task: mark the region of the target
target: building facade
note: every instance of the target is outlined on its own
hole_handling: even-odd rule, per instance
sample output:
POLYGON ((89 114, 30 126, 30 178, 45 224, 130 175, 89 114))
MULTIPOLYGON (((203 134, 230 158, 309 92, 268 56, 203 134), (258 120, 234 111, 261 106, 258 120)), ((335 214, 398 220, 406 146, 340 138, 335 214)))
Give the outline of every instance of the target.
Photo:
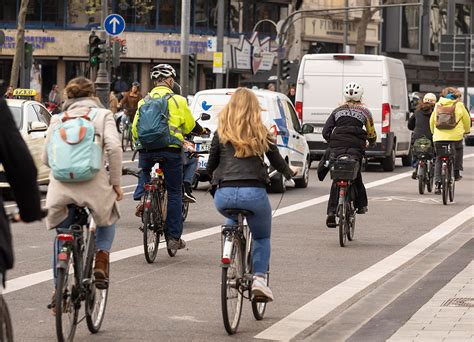
MULTIPOLYGON (((35 61, 40 66, 43 98, 55 83, 63 88, 68 80, 79 75, 89 76, 88 53, 88 39, 90 32, 100 26, 100 12, 101 0, 30 0, 27 13, 25 39, 33 44, 34 49, 33 56, 35 61)), ((146 90, 150 88, 149 71, 151 66, 158 63, 170 63, 179 71, 180 56, 181 0, 109 0, 109 11, 123 16, 127 22, 125 32, 118 37, 125 42, 126 49, 121 56, 120 67, 111 69, 112 83, 118 75, 129 84, 134 81, 142 82, 142 89, 146 90)), ((215 80, 212 68, 213 53, 207 50, 207 37, 216 35, 217 25, 217 0, 191 0, 190 45, 190 53, 196 53, 198 68, 196 83, 190 87, 195 90, 213 88, 215 80)), ((225 31, 225 45, 236 44, 241 33, 251 35, 255 24, 260 20, 265 18, 277 21, 287 14, 289 1, 283 0, 264 1, 260 0, 226 0, 225 31)), ((0 48, 0 78, 8 84, 15 47, 16 27, 20 0, 3 0, 0 10, 0 22, 6 36, 5 42, 0 48)), ((240 74, 230 72, 226 82, 233 87, 239 83, 240 74)), ((268 35, 272 34, 272 27, 265 23, 259 26, 259 31, 268 35)))
MULTIPOLYGON (((430 91, 436 92, 447 85, 462 86, 464 77, 463 72, 440 72, 439 67, 439 55, 441 38, 442 34, 470 35, 474 34, 474 0, 423 0, 423 6, 386 9, 383 14, 382 45, 382 52, 389 56, 401 59, 405 65, 409 90, 425 92, 430 91)), ((469 85, 474 87, 474 73, 470 72, 469 85)))

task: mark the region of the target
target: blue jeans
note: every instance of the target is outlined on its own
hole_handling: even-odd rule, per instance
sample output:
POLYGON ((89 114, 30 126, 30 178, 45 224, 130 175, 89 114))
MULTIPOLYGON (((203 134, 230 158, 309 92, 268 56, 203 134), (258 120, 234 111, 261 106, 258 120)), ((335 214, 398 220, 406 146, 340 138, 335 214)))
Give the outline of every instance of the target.
POLYGON ((214 199, 217 210, 224 216, 228 218, 225 224, 237 224, 236 217, 228 217, 224 211, 225 209, 236 208, 252 211, 255 214, 246 218, 251 231, 253 240, 253 270, 254 274, 264 275, 269 270, 269 265, 271 246, 270 242, 272 217, 271 214, 271 206, 265 188, 249 187, 223 187, 216 190, 214 199))
POLYGON ((183 175, 182 152, 160 151, 154 152, 140 152, 138 166, 141 170, 139 180, 133 196, 135 200, 140 201, 144 194, 144 185, 149 182, 151 178, 150 173, 154 164, 153 160, 156 158, 165 158, 167 162, 159 163, 164 173, 165 181, 168 198, 166 224, 168 232, 168 236, 174 239, 180 239, 183 230, 182 209, 182 189, 183 175))
MULTIPOLYGON (((116 226, 117 225, 113 224, 109 226, 96 226, 96 249, 99 250, 110 252, 115 235, 116 226)), ((57 274, 56 266, 57 260, 57 256, 62 246, 62 242, 55 238, 54 244, 53 265, 54 282, 56 282, 57 274)), ((67 228, 74 223, 74 209, 70 207, 68 217, 61 223, 56 228, 67 228)))
POLYGON ((192 184, 195 173, 197 166, 198 160, 196 157, 190 158, 189 159, 187 153, 184 154, 183 173, 183 182, 190 184, 192 184))

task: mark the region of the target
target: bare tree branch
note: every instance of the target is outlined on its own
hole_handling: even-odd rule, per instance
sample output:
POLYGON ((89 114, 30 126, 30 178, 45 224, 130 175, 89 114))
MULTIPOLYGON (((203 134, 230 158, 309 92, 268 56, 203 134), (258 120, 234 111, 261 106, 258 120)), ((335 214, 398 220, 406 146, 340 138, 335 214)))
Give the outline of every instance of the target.
POLYGON ((10 81, 10 85, 15 88, 17 87, 18 83, 20 65, 21 55, 23 51, 24 39, 24 34, 26 17, 29 0, 21 0, 21 3, 18 18, 17 33, 16 38, 15 53, 12 68, 10 81))

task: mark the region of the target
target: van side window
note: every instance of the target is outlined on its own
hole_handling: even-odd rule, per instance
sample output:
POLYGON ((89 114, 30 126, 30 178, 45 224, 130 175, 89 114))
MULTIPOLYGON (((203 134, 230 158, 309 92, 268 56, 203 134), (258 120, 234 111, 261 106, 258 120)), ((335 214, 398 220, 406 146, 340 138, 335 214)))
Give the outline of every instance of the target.
POLYGON ((291 116, 292 121, 294 130, 298 132, 302 131, 301 130, 301 126, 299 120, 295 111, 291 103, 290 102, 286 102, 287 109, 291 116))

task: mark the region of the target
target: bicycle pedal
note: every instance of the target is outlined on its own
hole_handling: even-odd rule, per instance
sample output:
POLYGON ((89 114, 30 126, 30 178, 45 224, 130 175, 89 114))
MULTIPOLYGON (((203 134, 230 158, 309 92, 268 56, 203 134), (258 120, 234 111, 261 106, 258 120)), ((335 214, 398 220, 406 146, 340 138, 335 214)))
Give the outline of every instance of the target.
POLYGON ((103 290, 108 289, 109 283, 109 281, 107 280, 96 280, 95 283, 95 287, 100 290, 103 290))
POLYGON ((269 301, 268 297, 262 296, 253 296, 252 301, 254 302, 261 303, 265 303, 269 302, 269 301))

